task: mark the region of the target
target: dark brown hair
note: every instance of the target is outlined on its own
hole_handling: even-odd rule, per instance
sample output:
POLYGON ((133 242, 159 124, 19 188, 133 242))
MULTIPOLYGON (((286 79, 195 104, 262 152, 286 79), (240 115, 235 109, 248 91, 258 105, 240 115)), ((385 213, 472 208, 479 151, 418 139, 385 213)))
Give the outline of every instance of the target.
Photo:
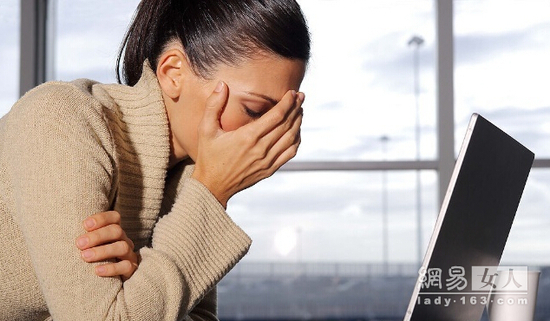
POLYGON ((155 70, 160 55, 169 42, 176 40, 181 43, 195 73, 206 79, 218 63, 236 64, 241 60, 256 54, 258 50, 276 54, 285 58, 302 60, 307 63, 310 56, 310 36, 305 19, 298 3, 294 0, 142 0, 139 5, 119 51, 116 68, 118 82, 133 86, 140 78, 144 61, 148 59, 155 70))

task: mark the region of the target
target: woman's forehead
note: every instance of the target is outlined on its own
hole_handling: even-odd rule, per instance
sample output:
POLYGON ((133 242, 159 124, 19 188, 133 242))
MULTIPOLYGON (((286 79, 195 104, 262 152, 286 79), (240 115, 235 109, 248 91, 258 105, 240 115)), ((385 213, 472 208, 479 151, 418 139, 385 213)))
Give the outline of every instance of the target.
POLYGON ((220 64, 212 76, 218 80, 226 81, 229 85, 233 84, 242 87, 242 91, 263 95, 272 100, 279 100, 280 98, 274 97, 282 90, 285 92, 290 89, 298 90, 304 76, 305 70, 305 62, 300 60, 283 58, 275 55, 262 56, 244 60, 235 66, 232 65, 220 64), (266 90, 271 91, 271 94, 264 92, 266 90))

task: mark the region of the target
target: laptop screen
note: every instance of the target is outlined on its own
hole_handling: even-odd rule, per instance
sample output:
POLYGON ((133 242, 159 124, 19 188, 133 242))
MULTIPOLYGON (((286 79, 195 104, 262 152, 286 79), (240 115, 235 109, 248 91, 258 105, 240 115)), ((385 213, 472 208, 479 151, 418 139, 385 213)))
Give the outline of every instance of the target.
POLYGON ((480 320, 491 288, 492 274, 498 265, 507 240, 524 187, 534 159, 534 154, 511 137, 478 114, 474 114, 470 121, 440 213, 437 219, 410 303, 404 320, 456 321, 480 320))

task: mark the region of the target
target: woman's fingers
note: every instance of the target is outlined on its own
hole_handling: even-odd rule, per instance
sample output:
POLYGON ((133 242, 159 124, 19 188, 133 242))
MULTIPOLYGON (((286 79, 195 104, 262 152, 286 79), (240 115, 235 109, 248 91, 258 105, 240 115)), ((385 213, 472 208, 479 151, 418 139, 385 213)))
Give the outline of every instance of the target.
POLYGON ((209 97, 206 103, 204 114, 199 128, 204 135, 209 136, 213 136, 221 129, 220 124, 220 118, 223 108, 227 101, 228 97, 228 93, 227 86, 224 82, 220 81, 217 85, 213 92, 209 97))
POLYGON ((95 273, 99 276, 121 276, 123 280, 128 279, 135 271, 139 263, 139 257, 134 251, 134 243, 128 237, 120 225, 121 219, 120 214, 115 211, 95 213, 83 221, 83 225, 87 232, 76 239, 76 245, 80 249, 83 260, 90 263, 111 260, 117 261, 100 265, 95 267, 95 273))
POLYGON ((277 155, 294 146, 297 152, 297 148, 301 140, 300 130, 301 128, 303 116, 303 109, 301 106, 305 98, 304 93, 298 93, 297 101, 296 102, 297 108, 293 112, 288 122, 282 125, 279 133, 274 134, 273 138, 274 142, 269 151, 274 151, 277 155))
POLYGON ((81 251, 81 255, 83 259, 87 262, 96 262, 114 258, 123 259, 130 259, 135 257, 133 256, 137 256, 130 245, 127 240, 120 240, 112 243, 94 247, 81 251))
POLYGON ((106 277, 117 276, 121 276, 123 280, 130 278, 138 267, 139 261, 138 254, 133 251, 134 245, 132 241, 124 235, 122 239, 114 242, 86 249, 81 251, 81 255, 84 260, 89 263, 115 259, 118 261, 104 264, 95 267, 95 273, 99 276, 106 277))
POLYGON ((99 228, 99 229, 88 232, 81 236, 76 240, 77 247, 82 250, 97 246, 102 244, 109 243, 119 240, 127 240, 132 248, 134 247, 133 242, 127 238, 125 233, 121 226, 117 224, 112 224, 99 228))
POLYGON ((305 98, 304 93, 297 93, 292 107, 284 118, 278 125, 274 127, 256 142, 255 148, 259 150, 258 155, 264 155, 264 162, 259 163, 261 167, 270 167, 275 164, 272 173, 285 163, 296 155, 300 140, 300 130, 303 114, 302 104, 305 98), (278 157, 284 154, 284 157, 278 157))
POLYGON ((295 114, 297 108, 296 103, 298 95, 295 90, 289 90, 283 97, 280 102, 263 115, 263 116, 254 122, 249 125, 255 129, 253 130, 257 130, 257 136, 262 137, 267 135, 271 133, 283 123, 284 123, 295 114))
POLYGON ((115 263, 111 263, 100 265, 95 267, 95 273, 99 276, 104 277, 121 276, 123 280, 128 279, 135 271, 138 267, 138 264, 133 262, 129 260, 123 260, 115 263))
POLYGON ((300 128, 302 120, 302 117, 297 117, 294 122, 292 128, 284 133, 283 136, 278 139, 268 151, 265 159, 265 163, 262 165, 264 170, 263 176, 269 177, 283 165, 296 156, 301 141, 300 128))
POLYGON ((301 142, 301 138, 300 129, 302 121, 302 116, 296 118, 291 128, 283 134, 283 136, 278 140, 275 143, 269 151, 267 158, 269 159, 273 159, 273 166, 274 171, 275 171, 291 159, 296 156, 299 146, 301 142))
POLYGON ((104 212, 100 212, 92 215, 85 219, 83 223, 84 227, 87 231, 92 231, 105 226, 112 224, 120 224, 121 218, 119 213, 115 211, 108 211, 104 212))

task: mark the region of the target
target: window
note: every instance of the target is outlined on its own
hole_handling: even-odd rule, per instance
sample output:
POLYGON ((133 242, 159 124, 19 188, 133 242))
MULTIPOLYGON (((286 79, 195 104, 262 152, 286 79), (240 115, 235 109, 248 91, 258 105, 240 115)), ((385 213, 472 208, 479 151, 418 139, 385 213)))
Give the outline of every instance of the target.
MULTIPOLYGON (((313 42, 312 59, 302 89, 307 95, 301 148, 297 160, 415 160, 418 147, 421 159, 435 159, 435 29, 434 6, 432 0, 410 2, 397 0, 380 2, 344 0, 332 1, 302 0, 301 4, 311 29, 313 42), (417 47, 407 44, 413 36, 421 36, 425 41, 417 47), (419 147, 414 138, 417 124, 421 130, 419 147), (420 122, 415 124, 417 102, 420 122)), ((436 172, 427 170, 421 173, 421 228, 419 233, 415 196, 416 184, 416 171, 338 172, 281 173, 240 195, 231 201, 230 212, 256 240, 248 260, 265 260, 292 259, 326 261, 366 261, 402 260, 415 263, 418 259, 418 244, 424 249, 437 213, 436 172), (359 255, 340 247, 358 242, 372 249, 359 255), (354 217, 354 224, 364 225, 366 230, 350 232, 348 217, 354 217), (312 189, 321 186, 319 192, 330 207, 318 207, 322 203, 312 189), (293 237, 296 246, 303 246, 302 252, 289 248, 293 237), (403 239, 393 243, 395 235, 404 235, 403 239), (387 226, 383 222, 383 211, 388 215, 387 226), (306 222, 315 220, 319 225, 311 226, 306 222), (295 195, 287 194, 291 185, 295 195), (384 232, 390 241, 382 241, 384 232), (273 206, 265 206, 266 202, 273 202, 273 206), (415 241, 420 234, 421 242, 415 241)), ((114 3, 107 1, 96 2, 57 0, 52 2, 55 21, 52 36, 53 54, 50 78, 64 80, 86 77, 105 82, 114 82, 114 63, 120 43, 138 1, 114 3)))
POLYGON ((527 1, 496 1, 492 0, 472 1, 457 0, 455 4, 455 107, 456 130, 460 132, 465 129, 469 116, 473 112, 478 112, 490 119, 535 152, 538 158, 550 158, 550 130, 550 96, 546 94, 550 85, 550 61, 547 56, 550 49, 550 25, 548 21, 548 10, 550 2, 537 0, 527 1))
MULTIPOLYGON (((340 318, 370 316, 402 317, 417 273, 417 265, 429 239, 440 206, 438 198, 438 174, 435 169, 395 168, 390 170, 344 171, 340 167, 313 171, 282 171, 235 196, 229 203, 229 214, 255 240, 250 252, 219 286, 220 315, 223 319, 270 318, 340 318)), ((392 161, 417 164, 437 161, 436 57, 435 0, 393 0, 375 1, 353 0, 299 0, 309 23, 313 39, 312 59, 301 90, 307 93, 300 151, 295 162, 379 162, 392 161), (412 41, 416 35, 423 41, 412 41)), ((459 150, 471 112, 480 113, 533 150, 539 158, 550 158, 550 148, 545 142, 549 138, 550 99, 545 93, 549 87, 550 61, 546 57, 550 49, 548 14, 549 0, 516 1, 512 0, 454 0, 455 86, 455 150, 459 150)), ((69 80, 84 77, 106 82, 115 82, 114 68, 119 45, 139 0, 118 1, 50 0, 54 22, 48 38, 50 49, 48 80, 69 80)), ((550 172, 549 167, 532 169, 502 260, 503 264, 548 265, 549 241, 546 235, 550 219, 542 210, 548 208, 550 172)), ((18 96, 18 48, 19 0, 4 0, 0 6, 1 43, 3 76, 0 80, 0 115, 5 113, 18 96)))
POLYGON ((550 253, 550 240, 547 236, 550 225, 550 218, 547 213, 546 209, 550 207, 550 198, 547 196, 549 192, 548 187, 550 180, 550 169, 546 168, 536 168, 531 170, 511 231, 502 258, 502 263, 510 265, 515 264, 522 264, 532 266, 550 265, 547 253, 550 253))
MULTIPOLYGON (((237 194, 228 207, 229 214, 255 241, 244 261, 291 262, 348 262, 359 263, 417 262, 418 230, 415 199, 416 171, 316 171, 312 172, 281 172, 249 189, 237 194)), ((422 171, 423 214, 422 221, 422 255, 429 239, 438 209, 436 190, 436 173, 432 171, 422 171)))
POLYGON ((0 44, 0 70, 2 70, 2 77, 0 77, 0 117, 7 113, 11 107, 19 97, 19 37, 20 33, 19 29, 20 11, 19 0, 4 0, 0 5, 0 29, 2 33, 0 44))
POLYGON ((416 128, 415 65, 415 46, 407 44, 414 35, 421 36, 425 43, 418 47, 419 89, 418 101, 420 121, 420 158, 425 159, 434 159, 436 154, 435 120, 435 22, 433 0, 411 1, 391 0, 387 1, 331 0, 327 1, 303 0, 300 3, 308 21, 312 37, 312 58, 302 89, 306 93, 305 114, 302 130, 302 144, 297 160, 414 160, 416 156, 415 132, 416 128), (387 137, 387 153, 383 154, 380 143, 381 137, 387 137))
MULTIPOLYGON (((455 107, 456 138, 461 139, 471 113, 477 112, 483 115, 534 152, 537 158, 548 158, 550 154, 550 130, 550 97, 546 93, 549 86, 550 62, 548 55, 550 47, 548 15, 549 1, 495 1, 491 0, 473 1, 456 0, 455 5, 455 107)), ((503 261, 510 263, 537 264, 549 264, 545 254, 550 248, 550 242, 544 236, 550 223, 550 218, 542 212, 548 207, 546 195, 550 192, 548 188, 550 180, 547 169, 532 169, 504 254, 503 261)))
POLYGON ((118 51, 126 30, 139 0, 125 1, 117 1, 101 0, 97 1, 71 0, 55 0, 51 2, 54 10, 50 10, 55 16, 54 28, 49 34, 53 36, 50 45, 53 45, 53 55, 49 61, 53 64, 50 68, 49 79, 70 81, 79 78, 87 78, 106 83, 116 82, 115 65, 118 51))

